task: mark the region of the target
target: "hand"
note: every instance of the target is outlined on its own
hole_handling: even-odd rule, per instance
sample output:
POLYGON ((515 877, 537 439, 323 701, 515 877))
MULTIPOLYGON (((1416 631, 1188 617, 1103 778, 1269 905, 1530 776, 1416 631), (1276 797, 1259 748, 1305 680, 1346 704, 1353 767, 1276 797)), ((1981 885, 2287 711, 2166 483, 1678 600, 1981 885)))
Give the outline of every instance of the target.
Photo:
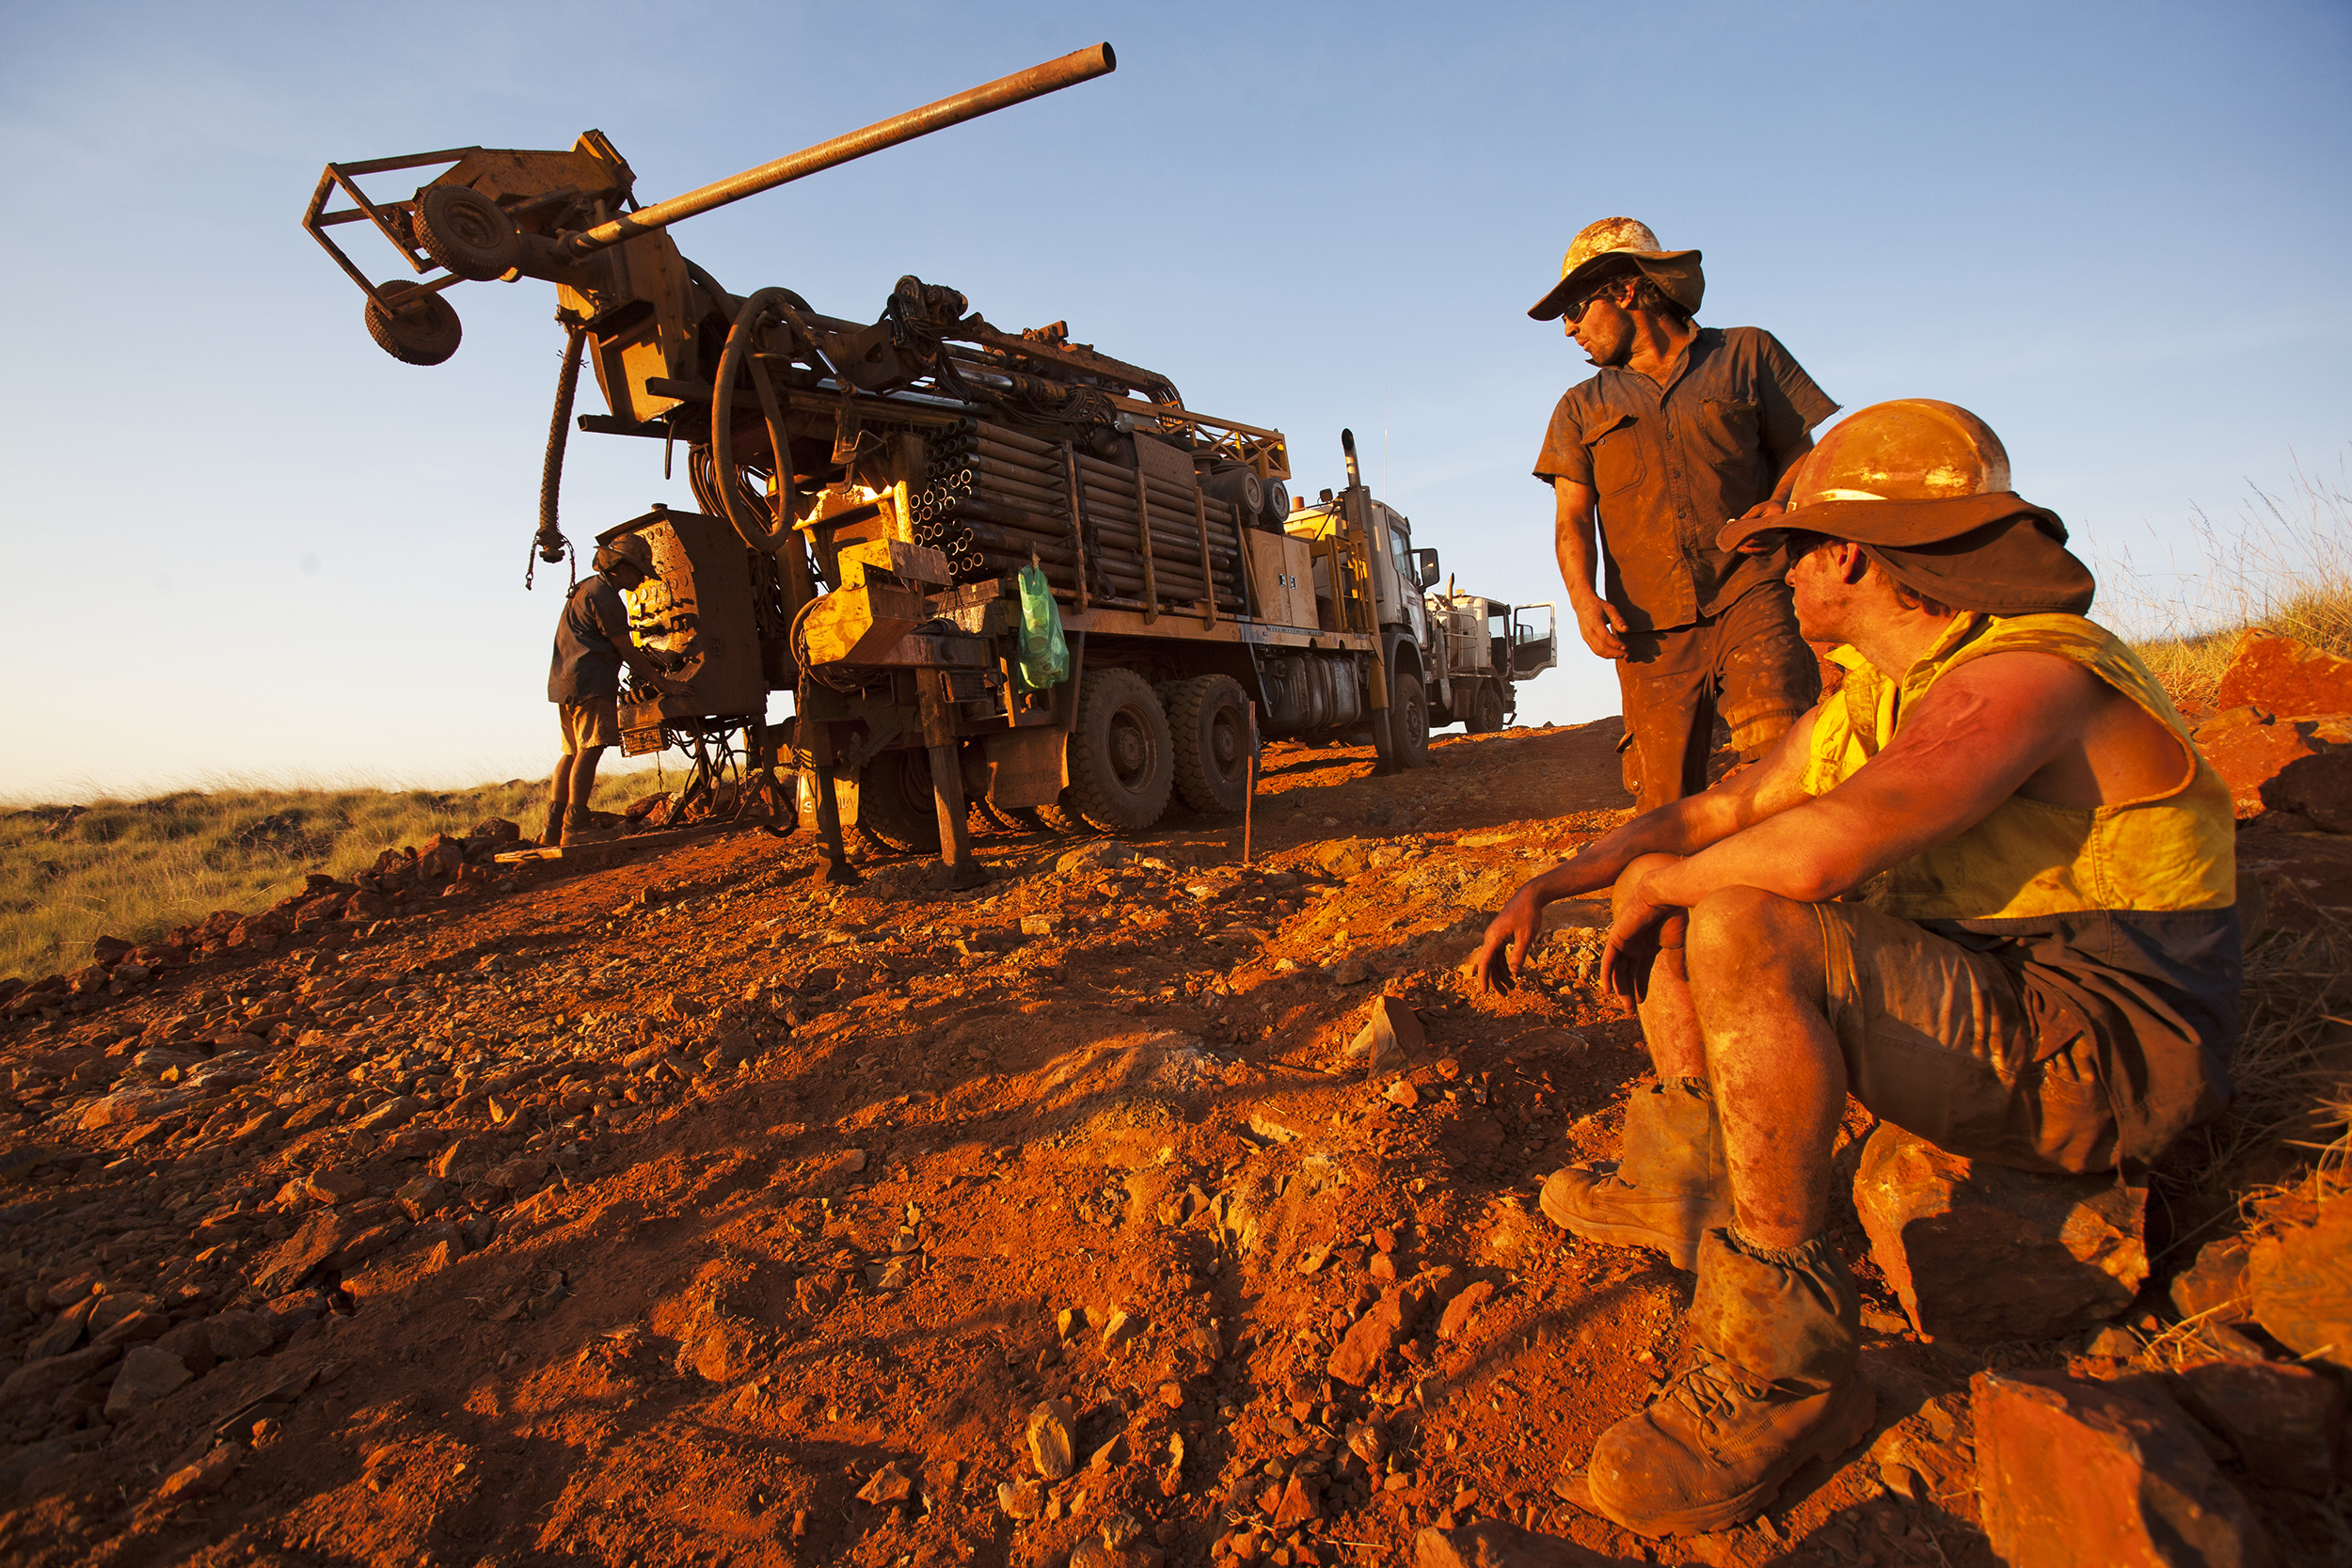
POLYGON ((1625 657, 1626 648, 1621 636, 1628 628, 1626 621, 1615 607, 1597 595, 1588 595, 1574 602, 1572 606, 1582 640, 1593 654, 1600 657, 1614 660, 1625 657))
POLYGON ((1523 886, 1488 925, 1481 947, 1463 964, 1463 971, 1479 992, 1488 994, 1506 993, 1515 988, 1519 972, 1540 930, 1540 908, 1523 886))
POLYGON ((1604 989, 1619 997, 1630 1008, 1646 999, 1652 968, 1661 948, 1679 945, 1688 921, 1681 907, 1653 900, 1647 895, 1648 877, 1628 894, 1622 895, 1600 961, 1600 973, 1604 989))

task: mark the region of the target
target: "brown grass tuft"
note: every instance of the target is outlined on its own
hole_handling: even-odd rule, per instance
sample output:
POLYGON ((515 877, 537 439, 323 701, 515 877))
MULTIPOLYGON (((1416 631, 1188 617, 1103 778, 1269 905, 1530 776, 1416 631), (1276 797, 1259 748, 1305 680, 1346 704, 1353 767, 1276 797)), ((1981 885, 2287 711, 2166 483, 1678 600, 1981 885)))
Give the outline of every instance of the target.
MULTIPOLYGON (((489 818, 505 817, 534 836, 544 819, 545 782, 516 780, 457 790, 231 787, 183 791, 140 800, 100 799, 83 806, 40 805, 0 812, 0 974, 28 978, 87 962, 92 938, 103 934, 143 941, 219 910, 256 911, 299 888, 311 871, 345 877, 365 867, 386 847, 420 843, 437 832, 463 833, 489 818)), ((651 774, 615 770, 599 777, 595 805, 613 811, 656 788, 651 774)))
POLYGON ((2260 626, 2343 657, 2352 657, 2352 483, 2341 465, 2333 479, 2297 470, 2295 485, 2283 497, 2258 491, 2227 526, 2196 512, 2197 555, 2185 567, 2168 546, 2159 568, 2123 546, 2091 552, 2101 589, 2095 614, 2127 639, 2184 710, 2213 707, 2240 630, 2260 626))

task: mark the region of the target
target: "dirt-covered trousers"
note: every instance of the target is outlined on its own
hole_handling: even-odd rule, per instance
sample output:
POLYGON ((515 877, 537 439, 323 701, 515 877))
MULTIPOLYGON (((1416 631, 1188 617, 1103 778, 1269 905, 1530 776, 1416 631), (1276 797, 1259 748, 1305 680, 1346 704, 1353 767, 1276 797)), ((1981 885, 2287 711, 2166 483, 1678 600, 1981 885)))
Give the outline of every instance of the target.
POLYGON ((1626 657, 1617 663, 1627 732, 1623 754, 1625 783, 1644 812, 1705 790, 1714 721, 1720 713, 1743 761, 1762 756, 1820 697, 1820 664, 1797 630, 1790 590, 1784 580, 1759 583, 1717 614, 1687 627, 1625 634, 1626 657))

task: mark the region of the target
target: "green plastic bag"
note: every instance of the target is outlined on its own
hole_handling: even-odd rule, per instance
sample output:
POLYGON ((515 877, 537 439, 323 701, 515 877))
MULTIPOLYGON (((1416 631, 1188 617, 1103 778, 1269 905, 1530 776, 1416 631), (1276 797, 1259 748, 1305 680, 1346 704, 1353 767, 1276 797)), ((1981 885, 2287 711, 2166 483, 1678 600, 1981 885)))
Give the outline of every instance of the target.
POLYGON ((1065 681, 1069 674, 1069 653, 1059 622, 1058 609, 1042 570, 1034 565, 1022 568, 1018 574, 1021 611, 1014 675, 1022 688, 1039 692, 1065 681))

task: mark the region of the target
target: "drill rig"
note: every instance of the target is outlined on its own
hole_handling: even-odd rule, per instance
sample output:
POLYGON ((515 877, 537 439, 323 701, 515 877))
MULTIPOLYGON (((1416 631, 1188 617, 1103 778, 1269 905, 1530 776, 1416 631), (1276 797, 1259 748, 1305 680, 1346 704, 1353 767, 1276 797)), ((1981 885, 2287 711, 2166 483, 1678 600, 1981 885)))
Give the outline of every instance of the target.
POLYGON ((447 293, 461 281, 551 281, 566 342, 543 471, 537 557, 564 560, 557 498, 580 368, 591 367, 609 412, 578 417, 580 431, 657 440, 684 451, 698 514, 659 508, 597 534, 643 533, 653 547, 658 576, 628 596, 633 638, 668 658, 673 680, 623 697, 625 751, 686 746, 698 763, 688 792, 766 800, 776 820, 813 816, 830 879, 850 882, 843 826, 888 850, 940 850, 952 884, 976 881, 969 829, 1142 832, 1179 796, 1198 811, 1240 810, 1261 735, 1373 733, 1385 765, 1416 763, 1427 744, 1418 645, 1402 605, 1435 578, 1435 551, 1411 552, 1362 483, 1348 442, 1349 486, 1293 536, 1288 443, 1279 432, 1189 410, 1170 378, 1072 341, 1064 325, 999 331, 953 289, 901 277, 871 324, 826 316, 787 287, 735 295, 676 249, 669 227, 699 214, 944 127, 1110 72, 1117 59, 1106 43, 1050 61, 647 207, 636 203, 633 172, 608 137, 592 129, 565 151, 466 149, 326 166, 303 223, 364 293, 367 330, 397 360, 434 366, 455 353, 462 330, 447 293), (404 255, 415 278, 373 282, 333 240, 333 229, 367 222, 404 255), (371 200, 360 179, 424 167, 439 171, 402 200, 371 200), (768 723, 767 696, 793 692, 791 721, 768 723), (798 788, 776 778, 788 756, 798 788))

